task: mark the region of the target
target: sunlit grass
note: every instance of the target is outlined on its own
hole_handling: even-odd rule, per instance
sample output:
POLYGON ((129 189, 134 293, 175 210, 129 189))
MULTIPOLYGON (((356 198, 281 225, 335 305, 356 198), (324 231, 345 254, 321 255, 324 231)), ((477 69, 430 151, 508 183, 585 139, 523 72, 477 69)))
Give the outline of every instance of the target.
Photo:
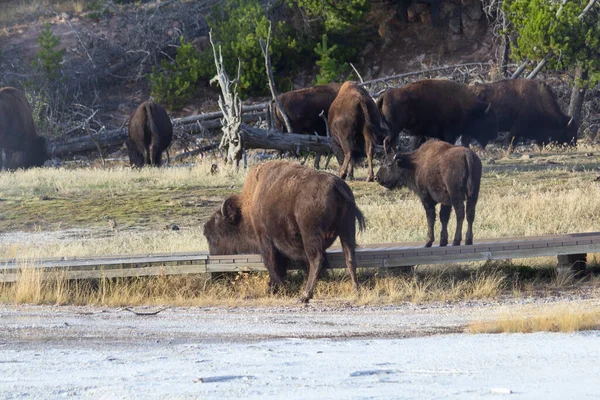
POLYGON ((520 311, 509 313, 489 322, 472 322, 466 330, 468 333, 521 333, 544 332, 570 332, 600 329, 600 309, 591 310, 574 307, 567 308, 562 306, 538 310, 535 313, 520 311))

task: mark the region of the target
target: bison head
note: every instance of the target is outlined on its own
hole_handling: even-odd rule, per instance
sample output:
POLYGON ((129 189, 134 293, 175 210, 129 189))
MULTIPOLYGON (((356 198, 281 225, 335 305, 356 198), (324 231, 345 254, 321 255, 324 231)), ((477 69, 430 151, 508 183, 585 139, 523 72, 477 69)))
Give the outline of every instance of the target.
POLYGON ((572 117, 566 117, 565 138, 558 139, 565 143, 573 145, 577 145, 577 139, 579 126, 576 120, 572 117))
POLYGON ((130 165, 133 167, 141 168, 145 165, 143 154, 139 152, 136 145, 134 141, 129 138, 124 142, 127 148, 130 161, 130 165))
POLYGON ((44 137, 38 136, 33 139, 31 143, 30 150, 27 155, 26 163, 28 167, 42 166, 48 158, 46 140, 44 137))
POLYGON ((476 138, 484 148, 488 142, 497 138, 498 132, 498 122, 496 113, 492 107, 491 103, 485 102, 477 102, 470 115, 469 121, 464 133, 468 136, 476 138))
POLYGON ((401 188, 407 186, 414 174, 414 167, 412 162, 410 153, 398 153, 394 156, 389 156, 377 172, 375 179, 379 184, 389 189, 401 188))
POLYGON ((207 240, 209 247, 209 253, 215 255, 253 253, 259 250, 258 244, 252 235, 247 233, 244 222, 242 218, 241 203, 239 196, 235 195, 226 199, 223 203, 220 209, 215 212, 204 226, 203 233, 207 240))

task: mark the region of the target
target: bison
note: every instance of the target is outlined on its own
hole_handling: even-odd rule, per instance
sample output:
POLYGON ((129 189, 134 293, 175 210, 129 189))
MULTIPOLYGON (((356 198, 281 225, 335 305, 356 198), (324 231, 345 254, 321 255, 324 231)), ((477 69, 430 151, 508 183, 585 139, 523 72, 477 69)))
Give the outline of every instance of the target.
POLYGON ((42 166, 48 158, 45 138, 38 136, 33 119, 31 108, 24 94, 15 88, 9 87, 0 88, 0 167, 3 166, 8 169, 27 168, 37 166, 42 166), (6 161, 1 161, 6 157, 6 161))
POLYGON ((374 147, 376 140, 385 138, 385 131, 382 125, 381 117, 375 103, 366 90, 361 87, 355 82, 350 81, 343 84, 329 111, 328 122, 330 127, 332 149, 340 165, 339 173, 342 179, 353 177, 353 164, 361 157, 366 154, 368 166, 368 182, 374 179, 373 166, 374 147))
MULTIPOLYGON (((531 139, 540 144, 554 142, 572 144, 576 144, 578 127, 577 123, 573 118, 563 114, 552 90, 549 85, 539 80, 523 79, 508 79, 492 83, 484 84, 474 84, 469 87, 470 91, 476 95, 479 100, 486 102, 490 102, 497 115, 499 132, 510 132, 506 139, 507 144, 511 144, 514 139, 523 138, 531 139)), ((485 148, 487 141, 481 141, 476 137, 485 148)))
POLYGON ((440 241, 440 246, 446 246, 448 242, 448 234, 447 227, 452 207, 455 211, 457 222, 453 245, 460 245, 462 234, 462 226, 465 215, 464 203, 466 199, 466 215, 468 226, 464 244, 471 245, 473 241, 472 225, 475 217, 475 210, 479 193, 482 168, 481 160, 472 150, 437 140, 429 140, 413 153, 397 153, 393 158, 389 157, 387 161, 377 172, 376 181, 383 186, 389 189, 407 187, 418 195, 425 209, 428 225, 428 230, 426 247, 430 247, 434 240, 435 207, 437 203, 441 203, 440 216, 442 227, 440 241))
POLYGON ((472 137, 495 139, 498 131, 495 113, 490 103, 479 101, 475 95, 463 84, 448 80, 428 79, 408 84, 400 88, 388 89, 379 96, 376 103, 389 130, 384 143, 386 154, 396 149, 398 135, 404 128, 412 136, 418 136, 421 140, 425 137, 436 138, 454 144, 459 137, 463 136, 462 143, 467 148, 472 137))
POLYGON ((130 162, 132 166, 141 168, 145 165, 160 166, 162 162, 162 153, 167 149, 171 142, 173 133, 173 129, 171 121, 165 109, 160 105, 152 101, 146 101, 140 104, 130 119, 128 128, 129 132, 129 136, 125 143, 128 150, 130 162))
MULTIPOLYGON (((279 95, 278 100, 289 120, 291 127, 293 133, 313 135, 315 133, 321 136, 326 136, 326 127, 324 119, 319 115, 322 111, 327 119, 330 106, 336 97, 342 84, 336 83, 331 83, 292 91, 279 95)), ((283 131, 287 131, 285 123, 280 111, 273 107, 273 100, 271 106, 274 111, 273 116, 274 127, 278 130, 283 131)), ((320 154, 314 164, 318 168, 320 154)))
POLYGON ((330 173, 319 171, 291 162, 278 160, 262 163, 249 171, 241 195, 234 195, 226 199, 205 225, 203 230, 208 242, 210 255, 257 253, 261 254, 270 277, 269 288, 274 289, 280 286, 286 276, 288 263, 294 261, 309 267, 307 283, 300 300, 306 303, 312 296, 316 280, 323 265, 327 265, 326 251, 339 235, 351 280, 357 289, 355 250, 355 222, 358 221, 359 230, 363 230, 365 226, 364 216, 356 205, 352 191, 344 181, 330 173))

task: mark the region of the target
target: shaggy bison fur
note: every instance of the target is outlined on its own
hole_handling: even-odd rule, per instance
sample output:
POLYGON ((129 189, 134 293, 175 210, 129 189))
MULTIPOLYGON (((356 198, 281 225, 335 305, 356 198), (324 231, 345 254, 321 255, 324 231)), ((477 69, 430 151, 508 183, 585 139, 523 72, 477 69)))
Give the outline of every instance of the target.
MULTIPOLYGON (((506 139, 507 144, 511 144, 516 139, 530 139, 535 141, 539 144, 554 142, 565 144, 576 144, 578 125, 574 119, 562 113, 554 93, 549 85, 539 80, 523 79, 510 79, 487 84, 474 84, 468 88, 482 101, 491 103, 497 115, 499 132, 510 132, 506 139)), ((484 147, 488 143, 476 137, 484 147)))
POLYGON ((27 168, 37 166, 42 166, 48 158, 46 148, 46 140, 37 134, 32 115, 32 110, 24 94, 15 88, 10 87, 0 88, 0 166, 8 169, 27 168), (5 157, 1 156, 3 152, 5 157), (1 160, 5 158, 4 162, 1 160))
POLYGON ((330 127, 333 151, 341 167, 339 173, 342 179, 353 177, 354 163, 366 154, 368 166, 368 182, 374 179, 373 167, 374 145, 378 139, 382 140, 386 134, 383 128, 380 114, 375 103, 366 90, 359 86, 354 82, 350 81, 343 84, 329 111, 328 122, 330 127))
POLYGON ((219 210, 214 213, 204 227, 204 233, 208 242, 210 254, 216 255, 254 253, 260 253, 270 276, 269 288, 274 289, 281 285, 286 274, 288 264, 294 261, 310 267, 306 286, 300 300, 306 302, 312 297, 314 286, 322 266, 328 264, 325 252, 339 235, 352 283, 357 287, 355 252, 355 224, 357 220, 360 230, 364 229, 365 223, 363 215, 356 205, 352 191, 344 181, 334 175, 285 161, 270 161, 254 167, 248 174, 241 195, 234 195, 226 199, 219 210))
POLYGON ((407 187, 418 195, 425 209, 427 218, 428 228, 426 247, 430 247, 434 240, 435 207, 437 203, 441 203, 440 216, 442 227, 440 241, 440 246, 446 246, 448 242, 448 234, 447 227, 452 207, 455 211, 457 222, 453 245, 460 245, 462 234, 462 226, 465 215, 464 201, 466 200, 466 215, 468 226, 464 244, 470 245, 474 242, 472 229, 479 192, 482 172, 482 165, 480 159, 472 150, 437 140, 431 140, 426 142, 417 150, 411 153, 399 153, 392 157, 378 170, 376 179, 378 183, 389 189, 407 187))
POLYGON ((400 88, 389 89, 381 94, 376 102, 383 118, 388 126, 388 136, 385 141, 384 146, 387 153, 396 152, 397 138, 402 130, 406 130, 409 135, 418 137, 421 144, 426 137, 439 139, 454 144, 461 135, 463 145, 468 147, 472 137, 482 137, 495 139, 498 133, 495 113, 489 103, 479 101, 475 95, 469 91, 468 87, 462 84, 448 80, 434 79, 427 79, 408 84, 400 88))
POLYGON ((128 128, 129 132, 129 136, 125 143, 128 150, 131 166, 140 168, 145 165, 160 166, 162 162, 162 153, 167 149, 171 142, 173 133, 173 129, 171 121, 165 109, 160 105, 151 101, 146 101, 140 104, 130 119, 128 128))

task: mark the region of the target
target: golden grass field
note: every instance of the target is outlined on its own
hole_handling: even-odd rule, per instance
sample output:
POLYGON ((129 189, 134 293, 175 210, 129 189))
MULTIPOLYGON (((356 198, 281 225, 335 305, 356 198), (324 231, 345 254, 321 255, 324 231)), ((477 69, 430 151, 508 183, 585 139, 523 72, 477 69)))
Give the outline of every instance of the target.
MULTIPOLYGON (((136 170, 117 165, 106 168, 52 168, 0 173, 0 258, 18 258, 25 261, 41 257, 208 250, 201 226, 227 196, 240 191, 246 172, 235 172, 219 161, 219 173, 212 175, 209 170, 214 160, 204 159, 191 166, 136 170), (180 231, 164 230, 168 223, 178 224, 180 231), (117 221, 117 230, 108 226, 109 217, 117 221)), ((596 231, 600 225, 600 198, 595 180, 600 162, 600 150, 582 146, 574 151, 533 150, 528 156, 480 151, 485 168, 474 227, 474 239, 596 231)), ((385 304, 406 302, 451 301, 490 298, 506 293, 516 296, 541 295, 557 288, 568 288, 574 284, 574 277, 554 273, 555 258, 529 260, 515 265, 508 263, 458 265, 430 269, 418 267, 416 274, 409 276, 382 276, 374 271, 361 273, 362 290, 354 294, 344 271, 329 272, 318 284, 314 299, 355 304, 385 304)), ((125 305, 150 304, 197 305, 248 305, 287 304, 293 302, 303 283, 301 274, 292 274, 286 293, 268 295, 266 274, 239 274, 232 278, 211 281, 202 276, 167 277, 69 282, 61 278, 45 281, 25 268, 20 283, 0 286, 0 302, 35 303, 125 305)), ((366 169, 357 170, 358 180, 350 182, 359 206, 367 217, 367 230, 358 235, 358 244, 390 242, 424 242, 426 227, 424 211, 417 197, 406 189, 389 191, 374 183, 365 183, 366 169)), ((596 279, 588 279, 586 283, 598 288, 596 279)), ((453 235, 454 223, 452 216, 449 231, 453 235)), ((439 222, 435 234, 439 240, 439 222)))

